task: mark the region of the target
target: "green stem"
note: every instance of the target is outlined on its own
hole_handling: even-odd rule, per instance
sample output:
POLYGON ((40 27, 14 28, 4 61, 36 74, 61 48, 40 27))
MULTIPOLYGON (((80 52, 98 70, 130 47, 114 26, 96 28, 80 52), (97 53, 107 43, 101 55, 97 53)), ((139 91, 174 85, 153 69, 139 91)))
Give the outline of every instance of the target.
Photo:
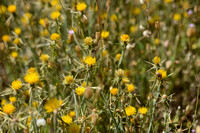
POLYGON ((148 129, 148 133, 152 132, 151 131, 151 129, 154 119, 154 114, 156 106, 156 105, 160 91, 161 82, 160 81, 156 92, 156 98, 154 102, 153 103, 153 108, 151 114, 150 124, 148 129))

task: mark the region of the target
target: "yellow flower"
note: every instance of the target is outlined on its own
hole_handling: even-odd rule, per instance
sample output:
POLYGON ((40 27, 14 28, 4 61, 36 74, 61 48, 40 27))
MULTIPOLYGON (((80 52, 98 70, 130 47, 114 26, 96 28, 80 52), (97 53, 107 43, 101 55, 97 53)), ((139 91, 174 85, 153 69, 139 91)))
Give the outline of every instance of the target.
POLYGON ((33 102, 33 107, 37 108, 38 106, 38 102, 36 101, 33 102))
POLYGON ((4 35, 3 34, 2 39, 4 42, 9 42, 10 40, 10 36, 8 35, 4 35))
POLYGON ((80 96, 84 94, 85 90, 85 87, 79 87, 75 89, 75 90, 78 96, 79 95, 80 96))
POLYGON ((79 3, 76 5, 77 10, 80 11, 84 11, 87 7, 87 5, 83 2, 79 3))
POLYGON ((14 31, 17 35, 20 35, 21 31, 21 29, 19 28, 15 28, 14 31))
POLYGON ((161 69, 157 70, 156 74, 158 79, 161 80, 166 78, 167 76, 167 72, 165 70, 161 69))
POLYGON ((32 14, 28 12, 27 12, 23 15, 28 19, 30 19, 32 16, 32 14))
POLYGON ((131 116, 136 114, 136 108, 132 106, 129 106, 125 108, 125 111, 127 116, 131 116))
POLYGON ((11 104, 7 104, 3 106, 3 112, 9 115, 13 113, 14 111, 15 113, 15 106, 11 104))
POLYGON ((161 41, 157 38, 155 38, 155 43, 157 46, 160 42, 161 41))
POLYGON ((127 77, 123 77, 122 80, 123 83, 126 84, 130 82, 130 81, 127 77))
POLYGON ((94 40, 90 37, 86 37, 84 40, 85 44, 87 45, 91 45, 93 41, 94 40))
POLYGON ((110 88, 110 93, 113 95, 117 95, 118 89, 119 88, 112 88, 111 90, 110 88))
POLYGON ((129 42, 130 40, 130 38, 128 34, 123 34, 121 37, 121 41, 124 42, 129 42))
POLYGON ((45 110, 48 112, 53 112, 58 110, 61 106, 63 102, 61 101, 63 100, 59 100, 56 98, 52 98, 46 102, 44 106, 45 110))
POLYGON ((70 111, 69 114, 70 117, 74 117, 76 115, 75 112, 76 111, 70 111))
POLYGON ((101 33, 101 37, 105 39, 106 38, 109 36, 109 32, 107 31, 102 31, 101 33))
POLYGON ((84 80, 81 86, 83 87, 86 87, 86 82, 84 80))
POLYGON ((172 0, 163 0, 167 3, 170 3, 174 1, 172 0))
POLYGON ((30 127, 31 120, 32 120, 31 116, 29 116, 27 121, 27 125, 30 127))
POLYGON ((33 84, 38 82, 39 80, 39 76, 36 70, 34 69, 36 68, 30 68, 24 78, 24 80, 30 84, 33 84))
POLYGON ((113 14, 111 17, 112 22, 113 21, 117 21, 118 19, 116 14, 113 14))
POLYGON ((68 132, 71 133, 80 133, 80 125, 73 124, 69 126, 68 132))
POLYGON ((108 55, 108 51, 106 50, 103 51, 103 56, 104 56, 108 55))
POLYGON ((9 97, 9 101, 12 103, 14 103, 16 101, 16 97, 12 96, 14 97, 9 97))
POLYGON ((17 38, 12 42, 16 45, 18 45, 20 43, 20 39, 18 38, 17 38))
POLYGON ((42 18, 39 20, 39 24, 45 27, 48 23, 48 19, 46 18, 42 18))
POLYGON ((130 28, 130 32, 132 32, 132 33, 136 31, 136 27, 135 26, 131 26, 130 28))
POLYGON ((107 12, 106 14, 105 12, 101 14, 101 18, 104 19, 108 18, 107 17, 107 12))
POLYGON ((17 90, 21 88, 22 86, 22 82, 18 80, 14 80, 11 85, 13 89, 17 90))
POLYGON ((52 6, 55 6, 60 3, 59 2, 58 0, 52 0, 51 3, 52 6))
POLYGON ((11 54, 12 57, 15 58, 19 55, 18 54, 16 51, 13 51, 11 54))
POLYGON ((130 76, 130 70, 125 70, 124 73, 125 76, 128 77, 130 76))
POLYGON ((61 118, 65 123, 70 124, 72 123, 72 118, 68 115, 63 115, 61 118))
POLYGON ((54 33, 51 35, 51 39, 55 41, 60 39, 60 35, 56 33, 54 33))
POLYGON ((142 114, 143 114, 143 115, 147 113, 147 108, 145 107, 140 107, 138 111, 142 114))
POLYGON ((4 99, 2 99, 1 104, 3 107, 6 103, 6 100, 4 99))
POLYGON ((85 56, 84 62, 90 66, 97 64, 96 63, 96 58, 95 57, 87 56, 86 58, 85 56))
POLYGON ((5 13, 7 8, 5 7, 7 6, 1 5, 0 6, 0 14, 4 14, 5 13))
POLYGON ((49 57, 49 55, 47 54, 43 54, 40 56, 40 60, 44 62, 48 61, 49 57))
POLYGON ((117 54, 115 58, 116 58, 116 61, 119 61, 121 57, 121 54, 117 54))
POLYGON ((68 84, 72 84, 74 80, 73 76, 71 75, 67 75, 69 76, 65 76, 65 83, 68 84))
POLYGON ((156 64, 156 65, 160 63, 160 58, 157 56, 155 56, 153 60, 154 64, 156 64))
POLYGON ((51 16, 52 19, 56 19, 61 15, 60 12, 56 11, 55 11, 53 12, 52 12, 50 16, 51 16))
POLYGON ((136 15, 140 14, 141 10, 139 7, 136 7, 133 11, 134 14, 136 15))
POLYGON ((129 84, 128 86, 127 84, 127 88, 128 92, 132 92, 135 91, 134 86, 133 84, 129 84))
POLYGON ((177 13, 175 13, 173 17, 173 18, 175 21, 179 21, 181 19, 181 15, 177 13))
POLYGON ((36 69, 33 67, 32 67, 28 69, 28 73, 31 73, 36 72, 36 69))
POLYGON ((8 6, 8 10, 11 14, 12 13, 16 12, 16 6, 14 5, 10 5, 8 6))

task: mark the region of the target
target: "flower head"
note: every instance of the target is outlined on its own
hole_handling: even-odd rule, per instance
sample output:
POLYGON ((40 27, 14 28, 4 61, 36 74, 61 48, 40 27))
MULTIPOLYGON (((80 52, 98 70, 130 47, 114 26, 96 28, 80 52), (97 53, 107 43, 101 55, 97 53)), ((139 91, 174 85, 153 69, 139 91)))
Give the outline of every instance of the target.
POLYGON ((8 10, 11 14, 12 13, 16 12, 16 6, 14 5, 10 5, 8 6, 8 10))
POLYGON ((8 35, 4 35, 3 34, 2 39, 4 42, 9 42, 10 40, 10 36, 8 35))
POLYGON ((14 103, 16 101, 16 97, 12 96, 14 97, 10 96, 12 97, 9 97, 9 101, 12 103, 14 103))
POLYGON ((15 58, 19 55, 18 54, 16 51, 12 51, 14 52, 11 52, 11 56, 14 58, 15 58))
POLYGON ((37 127, 43 126, 47 123, 46 122, 44 118, 41 118, 37 119, 36 125, 39 126, 37 127))
POLYGON ((86 58, 85 56, 84 62, 90 66, 91 68, 91 66, 96 64, 96 58, 95 57, 87 56, 86 58))
POLYGON ((78 93, 76 94, 80 96, 84 94, 85 90, 85 87, 77 87, 75 90, 75 92, 78 93))
POLYGON ((20 44, 20 40, 21 39, 17 38, 12 42, 16 45, 19 45, 20 44))
POLYGON ((73 124, 71 125, 70 125, 68 130, 69 132, 70 133, 80 133, 81 127, 80 129, 80 125, 73 124))
POLYGON ((65 83, 68 84, 72 84, 74 80, 73 76, 71 75, 67 75, 69 76, 65 76, 65 83))
POLYGON ((70 111, 69 114, 70 117, 74 117, 76 115, 75 111, 70 111))
POLYGON ((160 58, 157 56, 155 56, 153 60, 154 64, 156 64, 156 65, 160 63, 160 58))
POLYGON ((157 78, 160 80, 165 79, 167 76, 167 72, 165 70, 161 69, 160 69, 156 71, 157 78))
POLYGON ((86 37, 84 40, 85 44, 87 45, 91 45, 93 41, 94 40, 90 37, 86 37))
POLYGON ((133 84, 129 84, 128 86, 127 84, 127 88, 128 92, 132 92, 135 91, 134 86, 133 84))
POLYGON ((68 115, 63 115, 61 118, 65 123, 70 124, 72 123, 72 118, 68 115))
POLYGON ((79 11, 84 11, 87 7, 87 6, 84 2, 80 2, 82 3, 79 3, 76 5, 76 9, 79 11))
POLYGON ((63 102, 61 101, 63 100, 59 100, 56 98, 52 98, 46 102, 44 106, 45 110, 48 112, 53 112, 58 110, 61 106, 63 102))
POLYGON ((15 106, 11 104, 7 104, 3 106, 3 112, 9 115, 13 113, 14 111, 15 113, 15 106))
POLYGON ((44 62, 48 61, 49 57, 49 55, 47 54, 43 54, 40 56, 40 60, 44 62))
POLYGON ((179 21, 181 19, 181 15, 179 13, 175 13, 173 17, 173 18, 175 21, 179 21))
POLYGON ((109 32, 107 31, 102 31, 101 33, 101 37, 105 39, 106 38, 109 36, 109 32))
POLYGON ((132 106, 129 106, 125 108, 125 111, 127 116, 131 116, 136 114, 136 108, 132 106))
POLYGON ((148 111, 146 107, 140 107, 138 111, 142 114, 143 114, 143 115, 147 113, 147 111, 148 111))
POLYGON ((55 41, 60 39, 60 35, 56 33, 53 33, 51 36, 51 40, 54 40, 55 41))
POLYGON ((110 93, 113 95, 117 95, 118 89, 119 88, 112 88, 111 90, 110 88, 110 93))
POLYGON ((50 16, 51 16, 52 19, 56 19, 61 15, 59 11, 56 11, 52 12, 50 16))
POLYGON ((0 5, 0 14, 4 14, 5 13, 7 9, 6 6, 2 5, 0 5))
POLYGON ((121 57, 121 54, 117 54, 115 58, 116 58, 116 61, 119 61, 121 57))
POLYGON ((21 29, 19 28, 15 28, 14 31, 17 35, 20 35, 21 31, 21 29))
POLYGON ((30 84, 33 84, 38 82, 39 80, 39 76, 36 70, 34 69, 36 68, 30 68, 24 78, 24 80, 30 84))
POLYGON ((114 13, 111 17, 112 22, 113 21, 117 21, 118 19, 117 15, 115 14, 114 13))
POLYGON ((21 88, 22 86, 22 82, 18 80, 14 80, 11 85, 13 89, 17 90, 21 88))
POLYGON ((128 34, 123 34, 121 37, 121 41, 124 42, 129 42, 130 40, 130 38, 128 34))

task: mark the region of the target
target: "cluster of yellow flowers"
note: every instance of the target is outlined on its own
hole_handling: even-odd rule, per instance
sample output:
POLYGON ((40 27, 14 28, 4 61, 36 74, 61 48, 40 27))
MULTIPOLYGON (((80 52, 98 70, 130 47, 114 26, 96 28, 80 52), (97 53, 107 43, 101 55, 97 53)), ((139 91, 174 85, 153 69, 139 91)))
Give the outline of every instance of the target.
MULTIPOLYGON (((132 106, 127 106, 125 109, 126 115, 128 116, 132 116, 136 114, 136 108, 132 106)), ((144 115, 147 113, 148 109, 145 107, 141 107, 138 109, 139 113, 140 113, 144 115)))
POLYGON ((30 84, 38 83, 39 81, 39 75, 35 68, 30 68, 24 78, 24 80, 30 84))

